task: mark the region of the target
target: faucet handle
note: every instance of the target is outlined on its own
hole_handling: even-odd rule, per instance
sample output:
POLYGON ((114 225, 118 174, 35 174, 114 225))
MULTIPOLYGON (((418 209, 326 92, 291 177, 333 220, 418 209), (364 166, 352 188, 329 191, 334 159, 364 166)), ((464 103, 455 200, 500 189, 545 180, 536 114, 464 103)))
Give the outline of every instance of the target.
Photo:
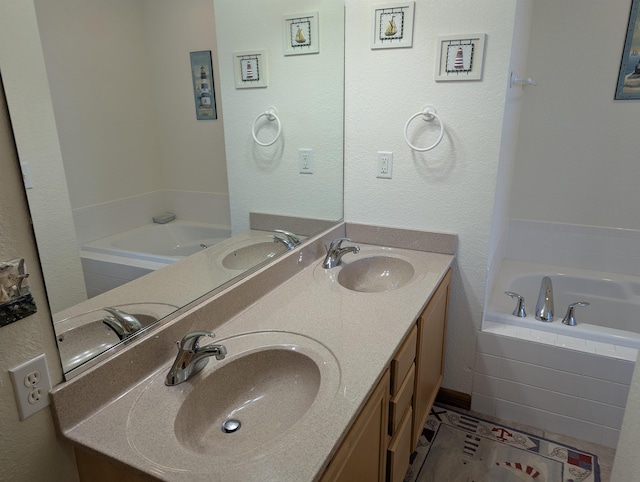
POLYGON ((338 238, 334 240, 330 243, 329 250, 330 251, 335 249, 339 249, 343 241, 351 242, 351 238, 342 237, 344 238, 338 238))
POLYGON ((524 318, 526 317, 525 306, 525 302, 524 297, 517 293, 509 291, 505 291, 504 293, 509 296, 517 300, 517 304, 512 314, 517 317, 524 318))
POLYGON ((197 331, 195 332, 187 333, 182 339, 181 341, 177 342, 179 349, 189 351, 197 350, 199 347, 198 343, 200 338, 207 336, 213 338, 215 337, 215 334, 211 332, 197 331))
POLYGON ((582 302, 577 302, 569 304, 566 314, 561 323, 571 326, 575 326, 577 323, 574 316, 575 307, 585 307, 590 305, 590 302, 580 301, 582 302))
POLYGON ((287 230, 275 229, 274 232, 282 234, 288 238, 294 245, 299 245, 300 243, 300 239, 293 233, 287 230))

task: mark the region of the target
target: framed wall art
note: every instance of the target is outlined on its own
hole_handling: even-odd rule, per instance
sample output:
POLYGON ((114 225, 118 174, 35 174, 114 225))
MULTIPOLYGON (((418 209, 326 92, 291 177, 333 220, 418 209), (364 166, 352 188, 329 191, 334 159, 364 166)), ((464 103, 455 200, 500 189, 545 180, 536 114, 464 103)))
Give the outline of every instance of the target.
POLYGON ((471 34, 439 36, 437 44, 438 47, 435 74, 435 81, 481 80, 483 67, 484 49, 486 34, 480 33, 478 34, 471 34))
POLYGON ((378 5, 374 5, 372 15, 372 30, 371 49, 396 48, 401 48, 412 47, 412 43, 415 1, 408 2, 378 5))
POLYGON ((192 81, 196 113, 197 120, 204 120, 217 119, 217 114, 216 110, 211 51, 199 51, 190 53, 192 81))
POLYGON ((640 7, 640 0, 633 0, 632 2, 629 20, 627 28, 617 85, 615 95, 615 100, 640 99, 640 35, 634 35, 635 31, 640 33, 640 23, 638 17, 638 11, 640 7))
POLYGON ((319 52, 318 17, 318 12, 305 13, 292 15, 287 15, 283 17, 283 37, 284 55, 290 55, 311 54, 319 52))
POLYGON ((236 88, 263 88, 268 86, 267 54, 265 50, 250 51, 234 53, 234 67, 236 88))

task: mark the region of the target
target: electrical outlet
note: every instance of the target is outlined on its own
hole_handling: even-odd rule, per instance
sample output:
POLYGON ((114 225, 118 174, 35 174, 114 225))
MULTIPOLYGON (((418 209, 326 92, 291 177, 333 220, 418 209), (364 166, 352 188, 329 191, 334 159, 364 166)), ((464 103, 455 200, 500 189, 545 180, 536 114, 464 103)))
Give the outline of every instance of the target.
POLYGON ((49 397, 48 392, 52 388, 45 355, 41 354, 33 359, 9 370, 20 417, 22 421, 34 413, 49 405, 49 397))
POLYGON ((312 149, 304 149, 302 148, 298 150, 299 172, 302 174, 313 174, 313 153, 312 149))
POLYGON ((393 153, 394 152, 381 151, 377 151, 377 178, 385 178, 392 179, 393 153))

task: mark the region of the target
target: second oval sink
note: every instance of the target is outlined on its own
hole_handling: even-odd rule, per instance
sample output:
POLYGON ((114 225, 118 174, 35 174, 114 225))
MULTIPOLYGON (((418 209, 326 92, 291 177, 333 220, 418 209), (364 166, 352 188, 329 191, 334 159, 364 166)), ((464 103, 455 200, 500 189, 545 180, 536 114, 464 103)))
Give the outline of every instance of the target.
POLYGON ((226 255, 222 260, 222 264, 225 268, 235 270, 245 270, 253 267, 260 263, 272 258, 286 250, 282 244, 265 241, 252 244, 239 248, 226 255))
POLYGON ((415 271, 411 263, 400 258, 388 256, 372 256, 351 261, 340 269, 337 279, 339 284, 348 289, 361 292, 381 292, 390 291, 401 287, 408 283, 414 276, 415 271))

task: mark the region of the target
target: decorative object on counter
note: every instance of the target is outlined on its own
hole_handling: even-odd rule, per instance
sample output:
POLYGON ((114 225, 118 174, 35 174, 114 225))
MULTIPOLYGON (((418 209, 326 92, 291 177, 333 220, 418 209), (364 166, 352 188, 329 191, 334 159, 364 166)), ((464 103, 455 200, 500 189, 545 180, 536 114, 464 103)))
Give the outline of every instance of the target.
POLYGON ((484 49, 486 34, 482 33, 475 34, 455 35, 438 36, 438 46, 435 76, 435 81, 474 80, 481 80, 483 67, 484 49))
POLYGON ((407 144, 411 149, 420 152, 425 152, 433 149, 442 141, 445 130, 444 124, 441 118, 438 114, 434 106, 428 105, 423 108, 423 110, 416 113, 409 118, 404 127, 404 137, 407 144), (437 119, 440 125, 440 130, 438 138, 432 145, 425 147, 418 147, 412 144, 409 139, 408 132, 409 126, 413 120, 421 116, 425 122, 431 122, 435 119, 437 119))
POLYGON ((24 258, 4 262, 0 262, 0 327, 5 326, 37 312, 37 308, 34 300, 31 294, 27 279, 29 275, 26 271, 24 258))
POLYGON ((600 482, 599 458, 594 454, 557 442, 476 417, 466 412, 434 406, 420 436, 418 447, 412 456, 412 464, 404 480, 408 482, 430 482, 450 480, 528 480, 600 482))
POLYGON ((213 120, 217 119, 217 114, 215 102, 215 94, 213 76, 212 61, 211 50, 205 51, 190 52, 192 78, 194 91, 194 96, 197 120, 213 120))
POLYGON ((268 81, 267 55, 265 50, 257 50, 255 51, 247 51, 234 53, 234 70, 235 74, 236 88, 258 88, 267 87, 268 81))
POLYGON ((165 224, 170 222, 174 220, 175 218, 175 214, 167 212, 164 212, 152 217, 154 223, 161 224, 165 224))
POLYGON ((277 109, 274 107, 269 107, 267 110, 259 114, 255 119, 252 128, 252 135, 255 142, 259 145, 265 147, 271 146, 277 141, 280 136, 282 129, 282 125, 277 113, 277 109), (271 122, 275 120, 277 123, 277 131, 273 139, 267 142, 263 142, 257 139, 256 129, 258 122, 261 118, 261 117, 265 117, 267 121, 271 122))
POLYGON ((396 48, 412 47, 412 43, 415 1, 380 5, 373 6, 372 19, 372 32, 371 49, 396 48))
POLYGON ((638 12, 640 8, 640 0, 633 0, 627 29, 615 95, 615 100, 640 99, 640 45, 637 39, 634 39, 634 33, 640 26, 638 18, 638 12))
POLYGON ((284 56, 317 53, 319 52, 318 19, 318 12, 311 12, 292 15, 286 15, 282 18, 284 23, 283 28, 284 52, 284 56))

